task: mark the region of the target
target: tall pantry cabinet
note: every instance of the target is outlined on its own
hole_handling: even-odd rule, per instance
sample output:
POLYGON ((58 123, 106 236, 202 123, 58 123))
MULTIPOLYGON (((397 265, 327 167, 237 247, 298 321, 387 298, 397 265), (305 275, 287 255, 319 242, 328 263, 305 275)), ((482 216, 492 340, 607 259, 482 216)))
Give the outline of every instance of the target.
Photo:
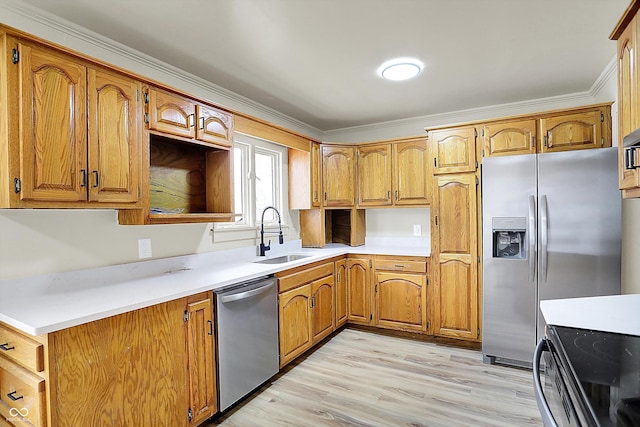
POLYGON ((638 49, 640 45, 640 17, 638 13, 640 2, 634 0, 630 5, 609 38, 617 41, 618 85, 618 109, 619 185, 624 198, 640 197, 640 148, 625 148, 623 144, 623 137, 640 127, 640 76, 638 75, 640 63, 638 56, 638 49))
POLYGON ((434 335, 475 341, 480 339, 479 317, 478 244, 478 207, 479 185, 476 157, 478 130, 474 125, 454 128, 428 130, 429 146, 433 163, 433 195, 431 209, 431 222, 432 250, 431 254, 433 287, 430 294, 432 319, 431 329, 434 335))

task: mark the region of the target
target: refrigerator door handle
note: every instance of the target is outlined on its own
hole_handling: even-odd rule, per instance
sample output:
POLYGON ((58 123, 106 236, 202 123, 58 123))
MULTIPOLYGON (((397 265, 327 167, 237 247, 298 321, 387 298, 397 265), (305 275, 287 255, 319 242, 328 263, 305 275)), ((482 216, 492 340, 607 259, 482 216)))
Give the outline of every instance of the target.
POLYGON ((541 261, 541 267, 540 271, 541 279, 542 283, 546 282, 547 278, 548 262, 548 252, 547 248, 548 244, 548 209, 547 196, 543 194, 540 199, 540 239, 541 261))
POLYGON ((529 198, 529 217, 528 215, 529 224, 529 282, 535 282, 536 262, 536 242, 537 238, 536 217, 536 203, 535 196, 531 195, 529 198))

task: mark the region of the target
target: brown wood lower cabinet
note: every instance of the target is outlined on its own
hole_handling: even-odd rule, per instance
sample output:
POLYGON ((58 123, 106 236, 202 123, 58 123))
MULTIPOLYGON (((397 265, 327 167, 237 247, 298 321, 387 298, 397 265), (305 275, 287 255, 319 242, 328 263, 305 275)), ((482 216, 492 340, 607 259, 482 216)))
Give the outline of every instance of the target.
POLYGON ((187 338, 189 393, 189 406, 188 415, 193 425, 198 425, 203 422, 217 412, 217 397, 215 351, 213 315, 213 302, 211 296, 207 294, 188 297, 187 314, 187 338))
POLYGON ((279 333, 280 367, 284 366, 335 330, 335 315, 334 262, 321 261, 314 264, 278 273, 279 299, 279 333))
POLYGON ((427 308, 427 258, 421 257, 384 256, 380 255, 371 256, 349 255, 347 259, 348 317, 348 323, 402 330, 406 330, 425 333, 428 329, 427 308))
POLYGON ((371 305, 371 275, 372 261, 370 257, 362 256, 348 256, 347 261, 348 314, 348 322, 357 324, 370 325, 372 320, 371 305))
POLYGON ((347 306, 348 302, 347 281, 347 263, 346 258, 335 261, 335 274, 334 272, 335 280, 335 327, 337 328, 343 325, 347 322, 347 306))
POLYGON ((0 387, 2 394, 0 405, 0 417, 4 417, 0 425, 67 426, 129 425, 133 426, 154 425, 189 426, 198 424, 215 414, 217 397, 216 387, 211 293, 204 293, 179 299, 72 327, 37 337, 28 337, 10 327, 0 324, 0 335, 10 336, 9 346, 20 345, 24 351, 30 352, 29 347, 44 356, 42 367, 29 370, 19 357, 16 362, 0 353, 0 387), (10 393, 26 396, 15 401, 4 398, 10 393), (25 423, 22 416, 16 415, 15 404, 29 422, 25 423))
POLYGON ((374 321, 375 326, 394 329, 425 332, 427 328, 427 266, 426 259, 411 258, 375 257, 375 283, 374 287, 375 299, 374 321))

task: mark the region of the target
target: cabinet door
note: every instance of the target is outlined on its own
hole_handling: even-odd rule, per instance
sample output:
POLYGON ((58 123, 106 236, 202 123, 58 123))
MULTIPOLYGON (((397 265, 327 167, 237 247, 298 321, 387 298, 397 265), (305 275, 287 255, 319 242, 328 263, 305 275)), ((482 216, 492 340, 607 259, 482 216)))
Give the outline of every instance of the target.
POLYGON ((191 302, 187 305, 188 320, 187 325, 188 371, 189 383, 189 408, 191 412, 191 423, 197 426, 209 418, 217 411, 216 370, 215 364, 213 312, 211 296, 197 301, 191 302))
POLYGON ((49 333, 49 357, 53 365, 50 371, 50 379, 55 388, 50 407, 53 418, 60 426, 187 426, 188 390, 186 331, 184 316, 187 300, 183 298, 49 333))
POLYGON ((55 201, 83 201, 87 199, 86 182, 87 154, 86 97, 86 68, 65 55, 41 47, 20 44, 20 90, 21 94, 20 129, 21 152, 20 163, 22 187, 21 196, 22 200, 55 201))
MULTIPOLYGON (((618 125, 619 175, 619 187, 624 190, 636 188, 640 186, 639 174, 637 169, 626 169, 625 152, 623 144, 623 137, 640 127, 640 108, 638 104, 640 101, 638 84, 639 84, 637 51, 638 47, 638 19, 636 15, 619 38, 617 43, 618 51, 618 125)), ((636 149, 636 159, 640 153, 636 149)))
POLYGON ((421 331, 426 331, 426 274, 385 272, 376 272, 375 295, 376 300, 375 321, 376 326, 398 329, 407 329, 421 331))
POLYGON ((281 367, 298 356, 311 347, 312 343, 311 328, 311 310, 310 312, 311 288, 310 284, 279 294, 279 329, 280 363, 281 367))
POLYGON ((156 89, 150 88, 148 93, 149 101, 149 129, 173 135, 189 138, 195 138, 195 105, 193 101, 173 94, 156 89))
POLYGON ((124 202, 134 202, 138 201, 140 165, 140 142, 141 138, 139 120, 140 110, 138 100, 140 93, 140 83, 130 78, 101 69, 90 68, 88 72, 88 90, 89 186, 89 199, 95 201, 124 202))
POLYGON ((598 109, 589 111, 572 114, 565 114, 547 118, 540 119, 540 134, 543 140, 542 146, 540 150, 542 153, 594 148, 598 148, 611 145, 610 139, 606 142, 602 132, 602 125, 605 121, 604 113, 598 109))
POLYGON ((423 139, 418 141, 410 141, 393 144, 394 195, 394 205, 425 205, 430 203, 429 189, 430 185, 430 175, 428 165, 428 154, 426 140, 423 139))
POLYGON ((473 127, 463 127, 459 128, 433 131, 430 134, 430 143, 433 151, 434 163, 433 174, 468 172, 476 170, 476 146, 477 130, 473 127))
POLYGON ((334 290, 334 276, 332 275, 315 281, 311 283, 311 300, 312 308, 311 312, 312 322, 312 340, 314 344, 318 342, 335 330, 334 315, 335 317, 334 290))
POLYGON ((322 160, 322 156, 320 150, 320 144, 316 143, 311 143, 311 151, 310 155, 311 161, 311 172, 310 170, 311 178, 311 207, 320 207, 321 203, 320 199, 322 192, 322 174, 321 170, 322 160))
POLYGON ((324 198, 324 206, 333 207, 349 207, 355 204, 356 156, 356 151, 355 147, 346 147, 322 146, 322 163, 324 198))
POLYGON ((196 131, 196 139, 225 147, 231 147, 233 144, 233 118, 231 114, 221 111, 217 109, 201 105, 197 105, 197 113, 198 121, 196 131))
POLYGON ((482 135, 484 140, 483 149, 483 155, 487 157, 506 155, 529 154, 536 154, 536 120, 531 119, 529 120, 520 120, 501 123, 495 123, 484 125, 482 135))
POLYGON ((372 319, 371 306, 371 273, 370 260, 367 258, 348 258, 347 262, 348 276, 347 280, 348 290, 348 322, 370 325, 372 319))
POLYGON ((348 298, 347 289, 347 265, 346 258, 335 262, 335 324, 336 328, 342 326, 347 320, 347 302, 348 298))
POLYGON ((375 145, 358 147, 357 152, 358 158, 357 162, 358 166, 358 202, 359 206, 383 206, 392 204, 392 177, 391 144, 375 145))
POLYGON ((477 238, 477 203, 475 174, 460 174, 438 177, 436 184, 436 209, 432 219, 435 268, 433 328, 433 334, 450 337, 475 340, 479 337, 478 320, 477 238))

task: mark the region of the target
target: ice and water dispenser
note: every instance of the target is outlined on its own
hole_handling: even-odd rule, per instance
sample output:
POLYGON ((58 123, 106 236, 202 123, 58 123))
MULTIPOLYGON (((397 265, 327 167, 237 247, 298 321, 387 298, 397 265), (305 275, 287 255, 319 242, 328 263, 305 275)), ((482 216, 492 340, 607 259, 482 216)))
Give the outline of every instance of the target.
POLYGON ((526 218, 522 217, 493 217, 492 222, 493 258, 517 259, 526 259, 526 218))

